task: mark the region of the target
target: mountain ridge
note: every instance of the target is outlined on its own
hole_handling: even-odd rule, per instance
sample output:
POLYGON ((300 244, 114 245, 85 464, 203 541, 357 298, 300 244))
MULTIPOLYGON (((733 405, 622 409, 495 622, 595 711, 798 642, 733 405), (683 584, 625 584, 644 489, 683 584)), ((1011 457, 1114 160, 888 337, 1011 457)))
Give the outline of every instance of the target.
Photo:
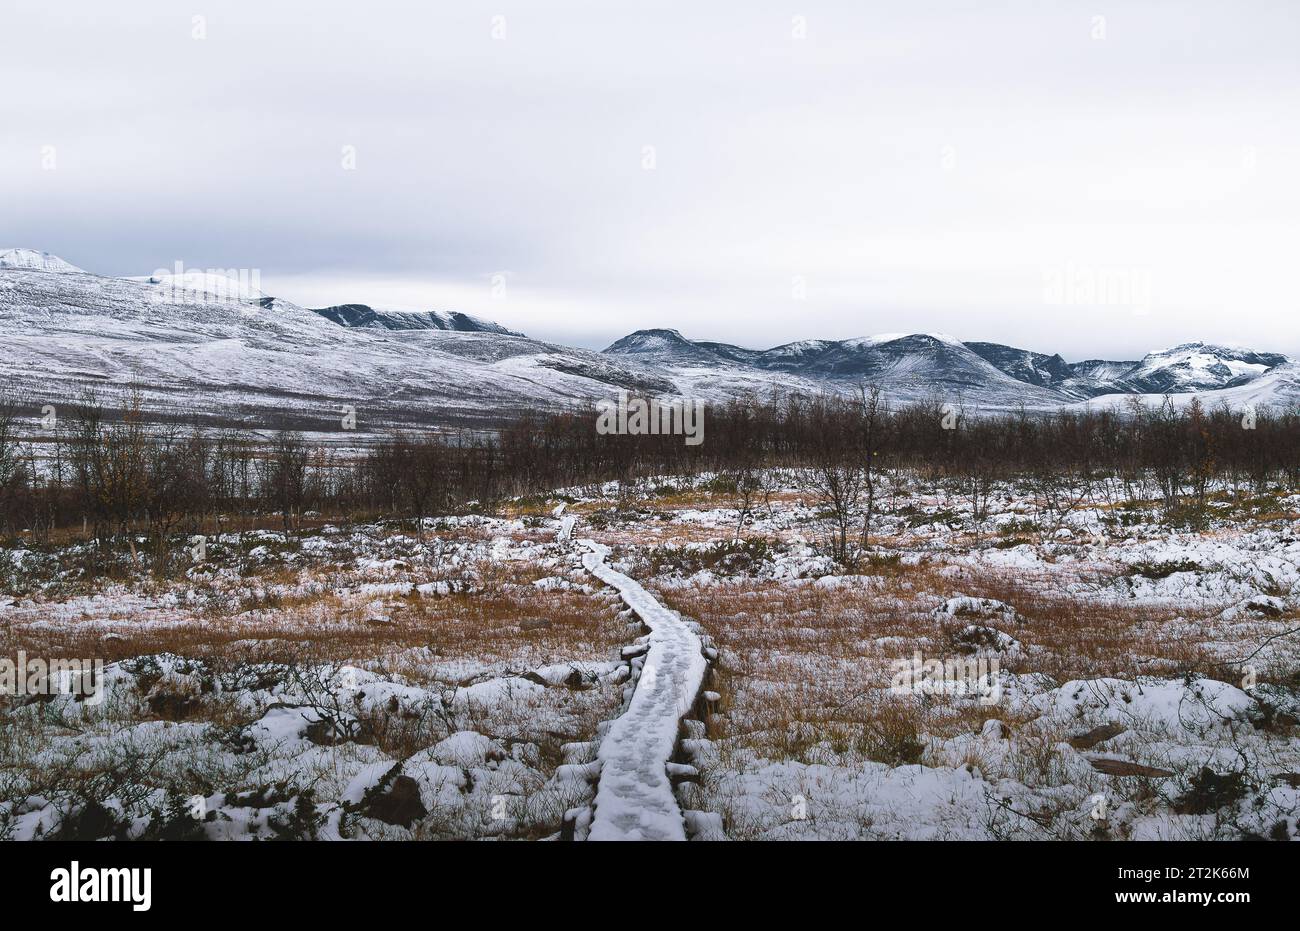
POLYGON ((466 332, 488 332, 514 336, 525 335, 493 322, 460 312, 448 311, 397 311, 377 309, 365 304, 351 303, 319 308, 310 308, 313 312, 341 326, 394 330, 432 330, 466 332))
POLYGON ((385 311, 360 303, 310 309, 248 287, 231 289, 206 273, 139 278, 97 276, 35 249, 0 252, 0 325, 6 334, 0 381, 18 385, 35 399, 65 404, 86 390, 144 385, 151 402, 192 414, 265 425, 289 416, 321 420, 344 406, 366 411, 372 423, 491 424, 529 411, 573 409, 625 391, 725 402, 756 396, 854 393, 864 384, 878 384, 890 401, 942 400, 977 410, 1057 410, 1173 395, 1181 402, 1200 396, 1207 403, 1260 404, 1300 402, 1300 367, 1285 355, 1203 342, 1187 342, 1131 360, 1066 362, 1062 355, 933 333, 887 334, 843 340, 804 339, 761 350, 690 338, 671 328, 638 329, 597 352, 533 339, 491 321, 447 311, 385 311))
POLYGON ((964 353, 969 353, 1009 378, 1024 385, 1055 391, 1063 401, 1077 401, 1109 394, 1150 394, 1216 390, 1245 384, 1276 367, 1291 362, 1286 355, 1195 340, 1146 354, 1141 360, 1086 360, 1070 364, 1058 353, 1049 354, 991 342, 959 340, 941 333, 890 334, 841 340, 800 340, 760 351, 712 341, 692 341, 676 330, 658 328, 634 331, 601 351, 622 356, 647 356, 671 365, 701 364, 713 359, 726 364, 742 364, 769 370, 825 377, 871 379, 918 370, 918 356, 928 353, 931 357, 930 383, 959 386, 979 380, 980 368, 964 353))

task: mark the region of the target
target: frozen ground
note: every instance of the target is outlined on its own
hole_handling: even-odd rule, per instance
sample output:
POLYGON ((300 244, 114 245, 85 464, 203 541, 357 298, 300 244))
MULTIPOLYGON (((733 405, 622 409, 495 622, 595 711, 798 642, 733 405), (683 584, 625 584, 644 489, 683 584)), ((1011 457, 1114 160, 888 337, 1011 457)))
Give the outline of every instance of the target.
POLYGON ((1300 598, 1300 495, 1215 493, 1196 524, 1170 527, 1152 504, 1100 487, 1069 497, 1028 486, 995 486, 984 509, 955 486, 897 475, 881 490, 866 549, 836 563, 824 549, 829 517, 795 473, 777 474, 751 515, 722 477, 557 491, 550 501, 513 503, 504 515, 318 529, 291 536, 263 531, 221 534, 182 579, 156 580, 124 560, 107 578, 90 575, 85 545, 0 551, 2 656, 104 658, 107 699, 97 706, 75 695, 17 695, 5 703, 0 768, 0 831, 6 838, 79 837, 557 838, 570 836, 732 838, 1295 838, 1300 807, 1300 598), (706 683, 703 653, 718 657, 706 683))

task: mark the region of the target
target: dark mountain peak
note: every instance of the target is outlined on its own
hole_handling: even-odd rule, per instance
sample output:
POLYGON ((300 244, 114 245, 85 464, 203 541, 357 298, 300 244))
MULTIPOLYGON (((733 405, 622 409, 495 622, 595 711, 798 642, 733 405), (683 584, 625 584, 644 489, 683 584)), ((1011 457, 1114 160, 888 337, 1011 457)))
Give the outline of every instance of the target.
POLYGON ((995 343, 981 342, 967 342, 966 347, 1004 373, 1019 381, 1042 386, 1050 386, 1060 384, 1075 374, 1068 363, 1058 354, 1046 354, 995 343))
POLYGON ((342 326, 355 327, 362 327, 374 325, 378 318, 374 310, 366 304, 343 304, 324 308, 312 308, 314 312, 329 320, 342 326))
POLYGON ((691 341, 685 338, 678 330, 669 328, 649 328, 635 331, 619 339, 601 351, 613 354, 629 354, 652 353, 667 349, 696 345, 691 341))
POLYGON ((524 335, 492 322, 459 312, 433 311, 405 312, 377 310, 365 304, 342 304, 324 308, 312 308, 313 312, 341 326, 354 328, 494 333, 503 335, 520 336, 524 335))
POLYGON ((953 337, 944 334, 932 333, 908 333, 904 334, 888 334, 843 341, 845 345, 905 348, 912 347, 945 348, 958 347, 965 345, 953 337))
POLYGON ((676 329, 662 328, 650 328, 636 331, 618 340, 602 351, 607 354, 648 356, 659 362, 665 362, 678 365, 726 365, 738 360, 728 351, 735 349, 724 344, 710 344, 698 343, 686 338, 676 329))

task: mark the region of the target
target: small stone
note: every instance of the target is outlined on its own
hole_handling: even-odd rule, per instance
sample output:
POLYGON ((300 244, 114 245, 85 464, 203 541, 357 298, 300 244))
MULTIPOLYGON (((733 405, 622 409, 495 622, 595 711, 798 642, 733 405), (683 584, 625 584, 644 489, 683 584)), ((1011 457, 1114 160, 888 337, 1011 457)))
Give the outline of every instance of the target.
POLYGON ((1082 734, 1071 737, 1068 741, 1071 747, 1077 750, 1084 750, 1089 749, 1124 732, 1126 728, 1118 723, 1107 723, 1082 734))
POLYGON ((366 809, 366 815, 389 824, 407 827, 427 814, 427 810, 420 797, 419 784, 408 775, 398 775, 394 779, 387 792, 374 798, 366 809))

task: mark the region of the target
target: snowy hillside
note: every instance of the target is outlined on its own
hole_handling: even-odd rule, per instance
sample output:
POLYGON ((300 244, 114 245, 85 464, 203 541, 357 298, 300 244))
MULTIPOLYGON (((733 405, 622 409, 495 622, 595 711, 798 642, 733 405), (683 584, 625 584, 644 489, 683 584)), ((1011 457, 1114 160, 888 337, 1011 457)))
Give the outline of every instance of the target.
POLYGON ((201 270, 191 270, 173 274, 156 274, 151 276, 131 277, 124 280, 136 281, 152 286, 155 300, 173 303, 207 303, 213 300, 251 301, 265 298, 264 294, 248 280, 201 270))
POLYGON ((1070 396, 1084 398, 1108 394, 1155 394, 1214 390, 1248 382, 1289 360, 1281 354, 1258 352, 1243 348, 1191 342, 1168 349, 1155 351, 1136 362, 1093 360, 1069 364, 1058 355, 1051 356, 989 343, 969 343, 971 348, 1007 374, 1025 382, 1056 388, 1070 396))
POLYGON ((22 248, 0 249, 0 269, 25 269, 61 273, 80 273, 82 270, 59 258, 48 253, 22 248))
POLYGON ((1081 406, 1096 408, 1123 408, 1136 398, 1149 406, 1159 405, 1167 396, 1177 407, 1184 407, 1196 397, 1207 409, 1224 405, 1235 411, 1267 407, 1280 410, 1300 405, 1300 364, 1289 361, 1271 368, 1263 374, 1217 390, 1132 394, 1107 394, 1092 398, 1081 406))
POLYGON ((618 390, 673 392, 675 383, 633 362, 502 333, 420 329, 395 334, 386 329, 341 326, 310 310, 276 297, 257 300, 205 299, 200 289, 211 284, 197 279, 176 290, 162 282, 36 271, 26 266, 0 268, 0 325, 5 333, 0 382, 18 388, 32 403, 72 404, 90 387, 110 396, 135 383, 144 389, 146 405, 267 429, 282 425, 336 427, 343 406, 356 408, 360 430, 396 423, 484 424, 537 408, 561 409, 611 396, 618 390))
POLYGON ((1286 357, 1275 353, 1260 353, 1245 348, 1220 346, 1194 342, 1150 353, 1124 377, 1142 390, 1151 393, 1209 390, 1249 381, 1288 361, 1286 357))
POLYGON ((262 292, 255 282, 196 270, 141 278, 102 277, 85 272, 55 256, 27 248, 0 252, 0 324, 6 333, 0 383, 20 387, 31 402, 71 404, 89 388, 111 395, 133 384, 142 387, 147 405, 212 420, 262 427, 334 428, 344 407, 356 408, 360 430, 404 423, 486 425, 528 410, 562 410, 612 396, 619 390, 660 395, 678 394, 715 402, 744 397, 857 391, 861 385, 878 385, 890 402, 931 401, 959 404, 969 411, 1050 410, 1081 402, 1107 404, 1125 396, 1198 393, 1208 403, 1287 404, 1299 397, 1295 365, 1281 355, 1194 342, 1150 354, 1138 362, 1067 362, 1060 356, 984 342, 965 343, 946 334, 890 334, 851 340, 803 340, 764 350, 690 339, 671 329, 637 330, 599 353, 542 342, 469 315, 444 311, 398 312, 353 303, 312 310, 262 292))

